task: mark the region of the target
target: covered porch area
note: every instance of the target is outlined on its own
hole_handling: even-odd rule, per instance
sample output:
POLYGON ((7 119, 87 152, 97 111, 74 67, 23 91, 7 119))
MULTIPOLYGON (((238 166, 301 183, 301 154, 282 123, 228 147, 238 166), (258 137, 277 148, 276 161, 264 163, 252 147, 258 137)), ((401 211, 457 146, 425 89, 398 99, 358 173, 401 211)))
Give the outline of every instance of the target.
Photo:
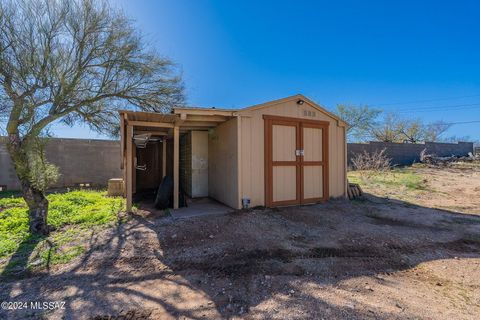
POLYGON ((196 215, 200 210, 215 209, 211 212, 229 208, 220 203, 216 203, 207 201, 209 197, 215 199, 215 193, 210 190, 216 188, 215 182, 218 175, 215 163, 224 160, 216 145, 218 138, 215 132, 217 127, 229 122, 235 121, 235 110, 187 108, 176 108, 169 114, 120 110, 121 154, 127 211, 131 211, 134 203, 145 204, 149 207, 153 206, 155 200, 163 191, 159 190, 160 183, 165 190, 165 181, 172 196, 168 206, 175 210, 192 204, 192 208, 182 208, 178 213, 185 211, 184 215, 196 215), (203 197, 207 200, 200 201, 203 197))

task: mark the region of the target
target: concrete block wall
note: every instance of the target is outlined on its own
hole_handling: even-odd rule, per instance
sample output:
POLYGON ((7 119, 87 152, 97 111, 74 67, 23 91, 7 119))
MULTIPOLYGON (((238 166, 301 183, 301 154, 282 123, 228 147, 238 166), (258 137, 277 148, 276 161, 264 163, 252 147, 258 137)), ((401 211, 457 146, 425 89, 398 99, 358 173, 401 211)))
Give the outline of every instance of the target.
MULTIPOLYGON (((52 188, 73 187, 81 183, 91 183, 93 186, 102 187, 106 186, 110 178, 122 178, 122 173, 120 166, 120 142, 112 140, 79 139, 52 138, 47 140, 45 150, 47 160, 52 163, 58 166, 61 174, 60 178, 52 188)), ((6 147, 7 140, 4 138, 0 138, 0 185, 6 185, 8 190, 16 190, 20 189, 20 184, 15 172, 6 147)))
POLYGON ((365 152, 371 153, 385 149, 385 154, 392 159, 392 164, 397 165, 409 165, 420 161, 420 153, 425 149, 428 154, 434 154, 437 156, 449 156, 453 155, 460 156, 467 156, 469 152, 473 152, 473 142, 444 143, 428 142, 421 144, 396 143, 374 142, 370 142, 368 143, 348 143, 347 147, 348 159, 348 164, 351 165, 351 160, 356 154, 365 152))
POLYGON ((17 177, 7 149, 6 141, 8 141, 4 138, 0 137, 0 186, 5 186, 7 190, 14 189, 20 189, 20 184, 17 177))

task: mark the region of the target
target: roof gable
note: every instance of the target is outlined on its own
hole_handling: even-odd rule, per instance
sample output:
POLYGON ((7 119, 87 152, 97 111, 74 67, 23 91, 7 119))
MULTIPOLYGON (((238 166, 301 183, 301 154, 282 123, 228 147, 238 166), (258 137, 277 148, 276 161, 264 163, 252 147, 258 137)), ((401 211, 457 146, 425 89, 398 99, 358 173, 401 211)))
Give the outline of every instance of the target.
POLYGON ((239 110, 238 113, 240 114, 244 112, 258 110, 264 108, 270 107, 287 102, 294 100, 302 100, 311 107, 326 115, 331 118, 335 119, 339 125, 346 126, 346 122, 344 121, 336 115, 328 111, 324 108, 303 95, 300 94, 295 95, 280 99, 271 101, 264 103, 255 105, 245 108, 239 110))

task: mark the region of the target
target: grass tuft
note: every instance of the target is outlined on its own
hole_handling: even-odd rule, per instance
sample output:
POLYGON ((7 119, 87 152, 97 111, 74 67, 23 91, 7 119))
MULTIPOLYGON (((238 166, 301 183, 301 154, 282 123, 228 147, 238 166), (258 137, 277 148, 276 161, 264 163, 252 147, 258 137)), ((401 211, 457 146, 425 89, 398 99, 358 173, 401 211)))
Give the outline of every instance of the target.
POLYGON ((409 168, 397 168, 386 171, 374 171, 370 170, 360 171, 352 171, 348 173, 348 178, 350 182, 362 185, 369 185, 379 187, 388 187, 403 188, 414 191, 423 191, 428 189, 426 183, 422 177, 409 168))

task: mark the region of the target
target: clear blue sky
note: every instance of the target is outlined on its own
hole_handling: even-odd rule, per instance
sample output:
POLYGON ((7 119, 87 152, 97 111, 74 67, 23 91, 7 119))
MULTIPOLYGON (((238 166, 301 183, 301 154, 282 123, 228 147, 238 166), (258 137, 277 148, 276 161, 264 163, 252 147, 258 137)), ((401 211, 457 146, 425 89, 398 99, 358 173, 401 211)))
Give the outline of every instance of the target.
MULTIPOLYGON (((480 120, 480 1, 272 1, 142 0, 118 0, 113 2, 133 18, 148 40, 161 53, 178 63, 183 73, 188 103, 197 106, 231 108, 243 107, 298 93, 302 93, 331 110, 338 104, 365 104, 402 112, 406 116, 418 117, 428 121, 441 120, 452 122, 480 120)), ((453 125, 448 134, 480 139, 480 123, 453 125)), ((85 128, 77 127, 72 129, 57 127, 54 131, 58 137, 99 137, 85 128)))

